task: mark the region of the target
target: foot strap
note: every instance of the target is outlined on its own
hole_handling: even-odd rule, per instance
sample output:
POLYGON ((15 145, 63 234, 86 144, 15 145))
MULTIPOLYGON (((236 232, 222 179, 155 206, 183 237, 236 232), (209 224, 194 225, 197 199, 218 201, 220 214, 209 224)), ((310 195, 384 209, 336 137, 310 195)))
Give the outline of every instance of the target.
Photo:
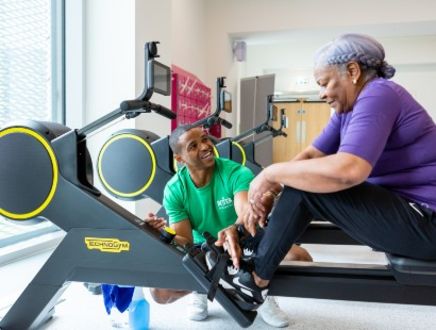
POLYGON ((220 280, 223 276, 227 263, 229 259, 229 255, 219 248, 214 244, 216 240, 207 232, 204 235, 206 239, 206 245, 208 250, 211 251, 217 255, 217 261, 215 265, 206 273, 206 277, 210 282, 210 286, 207 293, 207 297, 211 302, 215 297, 216 293, 220 280))

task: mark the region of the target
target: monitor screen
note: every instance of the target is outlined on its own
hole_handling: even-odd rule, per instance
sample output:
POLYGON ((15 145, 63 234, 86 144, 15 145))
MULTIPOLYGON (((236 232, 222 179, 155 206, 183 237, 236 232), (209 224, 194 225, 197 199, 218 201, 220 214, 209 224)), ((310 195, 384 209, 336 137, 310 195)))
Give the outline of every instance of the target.
POLYGON ((154 60, 148 61, 148 88, 153 90, 153 91, 163 95, 171 95, 171 69, 167 66, 161 63, 154 60))

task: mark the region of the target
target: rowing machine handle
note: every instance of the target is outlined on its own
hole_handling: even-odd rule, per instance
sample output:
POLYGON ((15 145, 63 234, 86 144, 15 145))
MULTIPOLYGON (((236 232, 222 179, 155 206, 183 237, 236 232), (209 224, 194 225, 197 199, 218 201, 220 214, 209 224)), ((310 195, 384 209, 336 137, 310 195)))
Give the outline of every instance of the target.
POLYGON ((176 118, 176 114, 169 109, 163 106, 144 100, 130 100, 128 101, 123 101, 120 105, 120 109, 125 112, 132 110, 143 109, 148 110, 148 111, 152 110, 161 115, 165 117, 170 119, 174 119, 176 118))
POLYGON ((151 105, 151 109, 157 113, 165 117, 170 119, 174 119, 176 118, 176 114, 172 111, 164 106, 152 103, 151 105))
POLYGON ((227 128, 227 129, 231 129, 232 128, 232 124, 226 120, 222 118, 219 118, 219 120, 220 124, 227 128))

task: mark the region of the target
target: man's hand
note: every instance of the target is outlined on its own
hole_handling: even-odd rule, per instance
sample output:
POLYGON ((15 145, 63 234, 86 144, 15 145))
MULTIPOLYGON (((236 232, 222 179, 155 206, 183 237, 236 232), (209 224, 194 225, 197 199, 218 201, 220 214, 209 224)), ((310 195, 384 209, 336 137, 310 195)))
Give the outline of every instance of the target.
POLYGON ((239 245, 239 239, 237 229, 235 225, 232 225, 218 232, 217 239, 215 245, 219 246, 223 246, 224 249, 227 250, 232 260, 233 264, 235 268, 239 268, 240 265, 241 249, 239 245))
POLYGON ((272 209, 274 205, 275 201, 275 199, 278 195, 279 194, 274 191, 268 191, 262 195, 261 199, 261 203, 264 207, 266 212, 265 213, 266 216, 268 216, 272 209))
POLYGON ((155 214, 151 213, 149 213, 148 216, 144 221, 145 224, 153 229, 153 230, 158 231, 158 232, 166 226, 166 221, 165 219, 161 217, 157 217, 155 214))

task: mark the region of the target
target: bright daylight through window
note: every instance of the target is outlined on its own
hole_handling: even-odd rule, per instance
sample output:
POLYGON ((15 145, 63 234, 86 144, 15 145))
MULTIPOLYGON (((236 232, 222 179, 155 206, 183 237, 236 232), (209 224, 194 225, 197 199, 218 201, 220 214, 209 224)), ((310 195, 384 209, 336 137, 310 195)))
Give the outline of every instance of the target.
MULTIPOLYGON (((12 122, 26 119, 63 122, 63 89, 63 17, 63 0, 2 0, 0 7, 0 128, 12 122)), ((53 225, 48 221, 43 221, 36 224, 26 226, 0 218, 0 248, 9 244, 54 230, 53 225)))

